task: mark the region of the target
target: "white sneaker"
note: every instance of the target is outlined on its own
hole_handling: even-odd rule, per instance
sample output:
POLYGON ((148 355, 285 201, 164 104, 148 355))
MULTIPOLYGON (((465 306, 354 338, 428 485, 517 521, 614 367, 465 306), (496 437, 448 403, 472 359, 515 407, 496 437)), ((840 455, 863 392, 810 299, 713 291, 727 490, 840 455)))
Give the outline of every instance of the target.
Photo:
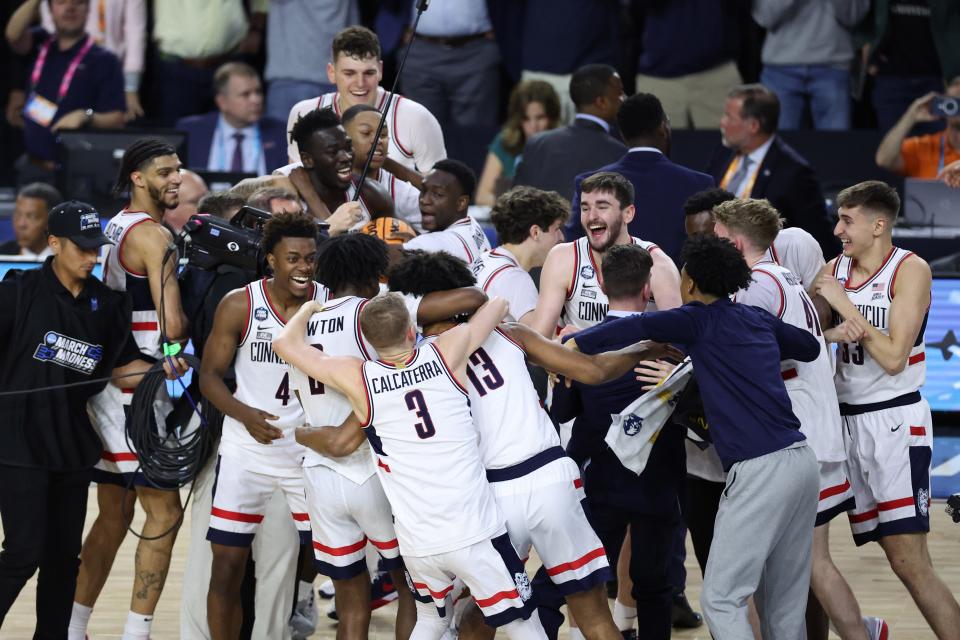
POLYGON ((289 622, 293 640, 303 640, 314 634, 316 630, 318 619, 318 614, 315 604, 314 595, 311 589, 308 597, 298 600, 293 614, 289 622))
POLYGON ((870 640, 888 640, 889 636, 889 626, 883 618, 875 617, 864 617, 863 622, 866 628, 870 640))
POLYGON ((322 583, 318 589, 318 594, 320 598, 325 600, 334 598, 335 594, 335 589, 334 584, 332 580, 327 580, 323 583, 322 583))

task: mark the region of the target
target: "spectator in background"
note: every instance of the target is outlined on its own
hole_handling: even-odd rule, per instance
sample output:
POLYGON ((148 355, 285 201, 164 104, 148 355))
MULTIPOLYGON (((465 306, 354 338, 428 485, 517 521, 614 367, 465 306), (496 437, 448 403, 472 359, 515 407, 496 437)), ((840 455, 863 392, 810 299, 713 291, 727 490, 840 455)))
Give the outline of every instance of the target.
MULTIPOLYGON (((626 100, 620 108, 617 120, 629 148, 628 153, 614 163, 601 167, 597 171, 614 172, 625 176, 634 186, 636 213, 628 225, 630 235, 656 244, 676 262, 679 258, 681 247, 686 238, 684 226, 684 202, 690 195, 714 186, 714 179, 709 175, 688 169, 669 160, 671 132, 669 121, 658 98, 651 94, 639 93, 626 100)), ((565 227, 566 241, 573 241, 584 235, 583 225, 577 215, 565 227)), ((572 211, 580 211, 580 183, 596 171, 576 176, 572 211)))
POLYGON ((40 0, 26 0, 12 15, 6 26, 6 39, 15 53, 31 56, 30 73, 23 112, 24 140, 27 154, 17 162, 19 184, 37 181, 52 182, 56 156, 55 134, 59 131, 86 127, 103 128, 122 128, 125 108, 122 69, 115 55, 97 45, 84 33, 90 3, 86 0, 49 0, 55 30, 52 34, 39 27, 30 28, 37 19, 40 0))
POLYGON ((230 62, 218 68, 213 78, 217 111, 184 118, 176 122, 176 127, 188 133, 189 167, 196 169, 248 173, 263 175, 285 164, 286 134, 283 122, 263 116, 263 96, 261 82, 256 70, 244 63, 230 62))
MULTIPOLYGON (((299 102, 291 109, 287 122, 287 130, 291 132, 299 117, 315 109, 331 108, 338 117, 355 104, 366 104, 382 110, 386 102, 388 92, 379 86, 383 70, 379 41, 375 33, 364 27, 352 26, 337 34, 332 43, 332 63, 327 65, 327 78, 336 84, 337 91, 299 102)), ((424 173, 430 170, 437 161, 446 157, 443 134, 437 119, 423 105, 395 94, 386 117, 391 125, 388 156, 406 167, 424 173)), ((300 157, 296 142, 291 138, 288 147, 288 158, 291 163, 298 162, 300 157)))
POLYGON ((262 46, 268 0, 163 0, 153 2, 153 38, 156 44, 155 94, 158 100, 156 116, 165 124, 171 124, 183 117, 208 111, 211 106, 211 93, 215 70, 235 57, 244 54, 255 55, 262 46))
POLYGON ((527 141, 517 165, 514 184, 532 186, 547 191, 556 191, 568 200, 573 200, 574 179, 579 174, 597 169, 618 159, 627 151, 626 146, 610 132, 624 97, 621 79, 613 67, 603 64, 592 64, 579 68, 570 79, 569 93, 578 111, 572 124, 535 135, 527 141))
POLYGON ((785 218, 785 226, 802 227, 815 238, 823 250, 824 255, 835 255, 840 248, 833 234, 833 225, 828 216, 822 191, 813 169, 796 151, 777 136, 780 107, 776 94, 759 84, 737 86, 727 96, 720 125, 723 146, 715 151, 707 170, 722 188, 741 198, 767 198, 785 218))
POLYGON ((282 213, 303 213, 303 209, 301 205, 299 197, 295 193, 281 188, 273 187, 268 187, 256 191, 248 198, 246 204, 251 207, 276 215, 282 213))
MULTIPOLYGON (((930 92, 940 91, 944 83, 960 74, 960 3, 950 0, 873 0, 871 10, 855 32, 855 44, 861 49, 873 79, 872 103, 876 112, 879 131, 886 132, 894 125, 915 99, 930 92)), ((929 133, 937 129, 927 125, 922 132, 929 133)))
MULTIPOLYGON (((571 123, 577 111, 569 91, 570 81, 575 70, 590 64, 616 65, 621 61, 617 35, 620 30, 620 3, 616 0, 594 0, 590 3, 579 0, 526 0, 517 21, 521 24, 517 57, 522 63, 522 80, 542 80, 551 84, 559 97, 561 105, 561 124, 571 123)), ((505 64, 511 65, 511 61, 505 52, 505 64)))
MULTIPOLYGON (((403 71, 402 81, 404 94, 423 105, 438 119, 442 130, 449 132, 451 126, 466 127, 494 127, 499 123, 498 114, 500 103, 500 50, 495 40, 486 0, 447 0, 433 4, 430 11, 423 12, 417 27, 417 32, 403 71)), ((412 8, 420 0, 408 0, 412 8)), ((408 29, 407 38, 413 37, 408 29)))
MULTIPOLYGON (((144 61, 147 33, 147 9, 145 0, 98 0, 89 12, 86 24, 86 31, 96 43, 116 55, 122 62, 126 103, 125 119, 129 121, 144 116, 139 93, 144 67, 144 61)), ((48 3, 41 3, 42 26, 51 33, 54 27, 48 3)))
POLYGON ((44 259, 52 253, 47 241, 47 223, 49 210, 62 201, 61 194, 53 187, 45 183, 32 183, 21 188, 17 194, 12 217, 12 226, 15 235, 14 239, 0 245, 0 255, 15 255, 40 260, 44 259))
MULTIPOLYGON (((912 178, 935 179, 942 173, 945 167, 960 159, 960 116, 944 117, 931 112, 931 105, 938 93, 930 93, 914 101, 893 127, 886 134, 876 152, 875 160, 879 167, 912 178), (932 122, 946 120, 946 129, 937 133, 906 137, 918 122, 932 122)), ((947 86, 946 95, 960 100, 960 76, 956 76, 947 86)))
POLYGON ((850 30, 863 18, 870 6, 870 0, 831 0, 824 2, 804 2, 776 0, 753 0, 752 14, 757 23, 767 30, 762 52, 763 68, 760 81, 778 95, 781 107, 779 128, 783 130, 804 129, 804 110, 808 108, 814 129, 844 130, 850 128, 850 67, 854 54, 850 30))
POLYGON ((742 80, 733 59, 737 53, 738 16, 742 2, 737 0, 636 0, 636 5, 642 10, 643 28, 641 38, 642 48, 637 67, 636 90, 652 93, 660 98, 673 128, 712 128, 723 114, 716 99, 742 80), (677 34, 683 34, 683 46, 677 46, 677 34))
POLYGON ((190 217, 198 213, 198 206, 200 201, 208 192, 207 184, 199 175, 192 171, 184 169, 180 171, 182 181, 179 187, 179 205, 175 208, 164 211, 162 219, 163 223, 174 232, 174 235, 179 234, 190 217))
POLYGON ((300 101, 335 90, 335 85, 328 80, 325 69, 332 61, 329 56, 330 46, 336 34, 348 26, 359 22, 359 14, 355 0, 271 0, 267 25, 266 65, 264 76, 267 83, 267 116, 282 122, 286 121, 292 107, 300 101), (304 46, 307 41, 311 46, 304 46))
POLYGON ((517 159, 522 151, 527 140, 537 133, 558 127, 560 120, 560 100, 551 83, 540 80, 526 80, 517 85, 511 93, 506 122, 490 145, 477 190, 476 204, 483 206, 493 206, 499 196, 510 188, 515 172, 517 159))

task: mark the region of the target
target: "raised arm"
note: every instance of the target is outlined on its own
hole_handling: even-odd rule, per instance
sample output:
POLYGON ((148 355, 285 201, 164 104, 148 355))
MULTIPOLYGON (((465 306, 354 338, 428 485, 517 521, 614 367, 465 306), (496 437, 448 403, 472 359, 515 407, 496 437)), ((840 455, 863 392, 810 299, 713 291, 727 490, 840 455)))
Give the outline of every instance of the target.
POLYGON ((560 244, 551 249, 543 266, 540 279, 540 293, 536 308, 532 313, 524 316, 524 323, 543 336, 551 339, 556 333, 557 324, 560 318, 567 295, 567 288, 570 284, 574 245, 570 244, 560 244))
POLYGON ((658 343, 643 341, 616 351, 611 351, 593 355, 588 355, 576 350, 567 348, 554 341, 545 338, 531 329, 518 323, 509 323, 501 329, 522 346, 530 362, 547 370, 577 381, 591 385, 601 384, 627 374, 639 360, 651 360, 667 356, 681 358, 682 354, 672 347, 658 343))
POLYGON ((818 291, 844 320, 852 323, 864 334, 859 342, 890 376, 902 372, 907 365, 910 352, 917 342, 930 302, 932 275, 929 265, 918 256, 910 256, 901 263, 894 283, 893 298, 889 314, 888 335, 884 334, 868 322, 848 297, 837 280, 830 274, 823 275, 817 280, 818 291))
POLYGON ((658 310, 666 310, 678 307, 682 304, 680 293, 680 274, 673 260, 661 250, 651 252, 653 263, 651 270, 651 290, 658 310))
POLYGON ((347 397, 359 419, 363 422, 368 418, 365 388, 362 375, 362 359, 350 357, 332 357, 306 343, 306 331, 309 318, 323 307, 322 302, 310 301, 303 304, 272 342, 274 352, 290 364, 316 380, 330 386, 347 397))
POLYGON ((467 323, 461 324, 445 332, 438 337, 435 344, 455 374, 462 380, 466 379, 465 367, 468 357, 487 340, 490 334, 500 323, 506 315, 508 308, 507 302, 503 298, 494 297, 481 307, 471 318, 467 323))
POLYGON ((26 55, 30 50, 33 44, 33 38, 29 28, 38 17, 41 0, 27 0, 14 11, 6 25, 5 36, 11 49, 18 55, 26 55))

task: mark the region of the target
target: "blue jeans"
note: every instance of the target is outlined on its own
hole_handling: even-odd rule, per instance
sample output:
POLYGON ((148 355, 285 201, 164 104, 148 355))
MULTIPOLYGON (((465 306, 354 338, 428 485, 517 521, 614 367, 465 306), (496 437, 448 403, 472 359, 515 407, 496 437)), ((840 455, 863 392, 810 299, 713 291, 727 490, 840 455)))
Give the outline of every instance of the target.
POLYGON ((292 108, 296 103, 306 99, 319 97, 319 96, 336 90, 335 85, 327 83, 319 83, 280 78, 270 81, 268 87, 266 107, 266 116, 286 123, 292 108))
MULTIPOLYGON (((932 76, 905 77, 879 74, 874 77, 872 100, 877 118, 879 131, 884 134, 891 129, 903 115, 914 100, 932 91, 942 93, 944 89, 943 81, 938 77, 932 76)), ((919 135, 936 132, 943 129, 943 121, 920 123, 913 128, 909 135, 919 135)))
POLYGON ((804 111, 808 106, 813 128, 820 130, 847 130, 850 126, 849 71, 845 68, 822 65, 764 65, 761 75, 761 82, 778 96, 780 103, 779 129, 788 130, 804 128, 804 111))

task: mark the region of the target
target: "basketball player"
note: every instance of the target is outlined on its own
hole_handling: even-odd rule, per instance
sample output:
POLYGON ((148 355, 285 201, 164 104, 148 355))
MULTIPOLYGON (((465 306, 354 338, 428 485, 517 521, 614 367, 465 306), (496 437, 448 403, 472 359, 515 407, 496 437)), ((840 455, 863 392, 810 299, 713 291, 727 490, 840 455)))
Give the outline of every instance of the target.
POLYGON ((539 291, 528 271, 542 266, 550 250, 564 239, 562 229, 569 215, 569 203, 555 192, 549 192, 531 187, 522 186, 511 189, 498 198, 491 211, 491 220, 495 227, 500 244, 495 249, 486 252, 481 256, 479 269, 475 270, 476 284, 488 295, 501 297, 507 300, 509 305, 508 320, 528 323, 538 303, 539 291))
MULTIPOLYGON (((288 132, 300 116, 315 109, 332 108, 338 116, 354 105, 366 104, 382 111, 389 93, 379 86, 383 71, 379 41, 375 33, 362 26, 350 26, 339 33, 333 38, 331 63, 326 67, 329 82, 336 84, 337 91, 299 102, 291 109, 287 128, 288 132)), ((395 94, 386 117, 390 128, 389 157, 413 170, 426 171, 438 161, 446 157, 443 134, 436 118, 419 103, 395 94)), ((298 140, 292 139, 288 148, 290 162, 299 161, 298 140)))
MULTIPOLYGON (((541 403, 527 372, 526 360, 572 379, 598 384, 627 373, 648 346, 644 345, 618 353, 591 357, 565 349, 523 326, 516 324, 498 327, 470 358, 467 370, 472 414, 480 437, 481 455, 496 499, 506 517, 508 534, 519 555, 525 558, 534 547, 554 584, 565 598, 585 637, 621 640, 606 603, 605 583, 613 577, 604 549, 579 505, 583 497, 578 466, 564 454, 556 430, 541 403)), ((463 264, 445 253, 410 256, 390 272, 390 289, 418 295, 472 284, 473 276, 463 264)), ((457 323, 448 320, 423 327, 425 335, 437 336, 457 323)), ((460 629, 461 637, 494 637, 491 628, 486 633, 466 623, 460 629)))
POLYGON ((376 459, 377 471, 393 511, 400 549, 418 599, 414 638, 439 639, 447 628, 445 598, 457 576, 469 587, 490 626, 503 627, 511 638, 544 638, 543 630, 535 617, 531 618, 529 581, 506 533, 504 518, 487 483, 468 401, 466 364, 469 356, 484 342, 506 313, 506 301, 493 299, 478 310, 468 322, 441 335, 435 343, 416 348, 414 327, 400 295, 388 292, 369 301, 360 313, 362 331, 382 360, 374 361, 327 355, 304 341, 309 319, 322 305, 305 306, 274 342, 274 349, 304 373, 346 395, 363 425, 376 459))
POLYGON ((476 221, 467 214, 476 186, 476 177, 472 169, 462 162, 450 158, 437 162, 423 180, 423 188, 419 198, 422 228, 426 233, 404 243, 404 248, 431 252, 445 251, 459 258, 472 268, 479 264, 481 255, 490 249, 490 243, 484 231, 476 221))
POLYGON ((262 230, 261 247, 273 275, 231 292, 218 304, 212 331, 205 346, 200 375, 201 394, 225 414, 219 452, 208 536, 213 555, 206 614, 212 639, 238 638, 241 624, 240 589, 251 544, 273 493, 278 489, 285 494, 303 546, 309 544, 309 524, 300 465, 304 450, 294 439, 294 429, 304 423, 303 410, 291 392, 286 364, 271 350, 271 339, 305 301, 326 299, 326 289, 311 279, 316 253, 316 225, 310 217, 300 214, 280 214, 269 219, 262 230), (232 394, 222 378, 233 361, 238 390, 232 394))
MULTIPOLYGON (((359 439, 349 451, 333 451, 317 442, 319 428, 298 429, 297 440, 310 447, 303 462, 303 470, 316 564, 320 572, 332 578, 335 586, 336 609, 339 622, 338 634, 346 638, 366 638, 369 629, 371 585, 365 558, 366 540, 376 547, 395 585, 405 585, 391 512, 367 446, 356 449, 365 439, 355 418, 352 422, 359 439)), ((360 332, 359 315, 367 300, 380 292, 379 282, 386 270, 388 261, 386 245, 376 238, 361 234, 349 234, 327 240, 317 258, 317 278, 330 288, 330 297, 323 310, 311 316, 307 326, 307 339, 330 354, 368 359, 377 354, 360 332)), ((304 409, 308 423, 312 425, 339 424, 352 415, 349 401, 338 392, 319 385, 294 367, 290 367, 290 384, 304 409)), ((474 287, 458 291, 444 292, 414 299, 408 305, 411 315, 417 315, 420 322, 475 311, 486 299, 474 287)), ((415 622, 414 602, 409 590, 400 588, 396 627, 398 640, 406 640, 415 622)))
POLYGON ((648 250, 655 261, 651 277, 652 295, 656 304, 651 309, 669 309, 680 305, 679 274, 672 260, 654 244, 629 235, 627 224, 635 214, 633 184, 621 175, 610 172, 599 172, 584 180, 581 185, 581 221, 587 236, 574 242, 559 244, 551 250, 546 259, 540 279, 540 297, 535 311, 528 324, 545 337, 555 336, 560 321, 577 329, 587 328, 602 321, 607 312, 607 302, 599 272, 599 266, 605 253, 611 246, 633 242, 648 250))
POLYGON ((387 151, 389 136, 389 125, 384 124, 379 140, 374 146, 374 137, 379 123, 380 115, 376 108, 365 104, 358 104, 345 111, 342 116, 342 123, 351 141, 353 149, 353 173, 359 178, 373 148, 373 152, 367 178, 378 181, 387 191, 394 202, 396 214, 420 231, 419 188, 422 184, 422 176, 387 157, 387 151))
MULTIPOLYGON (((128 640, 146 638, 164 585, 182 511, 178 491, 150 487, 138 471, 137 452, 131 449, 125 432, 126 417, 133 390, 110 386, 88 402, 92 422, 105 448, 95 471, 99 512, 83 544, 70 632, 72 637, 83 637, 93 607, 105 583, 132 516, 136 497, 145 511, 146 519, 136 553, 132 597, 123 637, 128 640)), ((105 234, 114 242, 105 252, 104 281, 112 289, 129 292, 133 302, 132 333, 145 359, 155 361, 163 357, 162 341, 183 342, 187 336, 187 320, 183 312, 175 270, 178 256, 167 254, 173 236, 160 222, 165 211, 178 207, 181 164, 174 147, 160 139, 142 139, 133 143, 124 153, 115 187, 117 195, 129 193, 129 204, 108 222, 105 234), (160 318, 161 299, 164 316, 160 318)), ((164 391, 155 408, 158 426, 173 407, 164 391)))
MULTIPOLYGON (((781 363, 781 373, 795 414, 800 421, 800 428, 818 459, 820 475, 819 503, 813 538, 811 588, 841 637, 845 639, 867 640, 871 637, 882 637, 886 632, 886 623, 881 619, 862 620, 859 606, 848 584, 832 561, 829 552, 829 520, 854 507, 853 491, 847 477, 842 429, 835 388, 832 384, 833 366, 813 304, 796 275, 770 258, 770 249, 782 225, 778 211, 766 200, 734 199, 713 207, 716 235, 730 240, 741 252, 752 271, 752 280, 748 286, 735 294, 734 301, 764 309, 796 327, 810 331, 820 342, 820 355, 811 363, 785 361, 781 363), (872 625, 874 633, 868 634, 865 623, 872 625)), ((825 620, 819 636, 826 639, 827 631, 825 620)))
POLYGON ((624 317, 577 333, 572 342, 589 351, 600 348, 606 340, 647 338, 668 341, 685 347, 696 371, 703 405, 714 443, 729 478, 719 510, 701 598, 704 616, 715 638, 752 638, 747 612, 747 600, 752 593, 765 613, 763 637, 801 638, 804 632, 804 608, 809 585, 812 530, 809 524, 816 516, 818 485, 816 457, 807 446, 780 375, 780 360, 790 358, 808 363, 816 358, 821 348, 814 336, 750 305, 734 305, 728 297, 751 282, 751 271, 736 248, 725 239, 697 235, 684 245, 681 291, 685 305, 676 309, 624 317))
POLYGON ((824 333, 828 341, 838 343, 835 383, 848 442, 850 478, 857 505, 848 515, 857 546, 876 540, 938 638, 960 638, 960 606, 934 570, 927 549, 926 534, 929 530, 930 474, 933 435, 929 405, 918 393, 925 379, 923 330, 931 300, 931 273, 928 264, 917 255, 892 245, 892 231, 901 205, 896 190, 881 181, 865 181, 838 193, 839 219, 834 231, 844 247, 841 255, 827 263, 814 286, 843 322, 824 333))

